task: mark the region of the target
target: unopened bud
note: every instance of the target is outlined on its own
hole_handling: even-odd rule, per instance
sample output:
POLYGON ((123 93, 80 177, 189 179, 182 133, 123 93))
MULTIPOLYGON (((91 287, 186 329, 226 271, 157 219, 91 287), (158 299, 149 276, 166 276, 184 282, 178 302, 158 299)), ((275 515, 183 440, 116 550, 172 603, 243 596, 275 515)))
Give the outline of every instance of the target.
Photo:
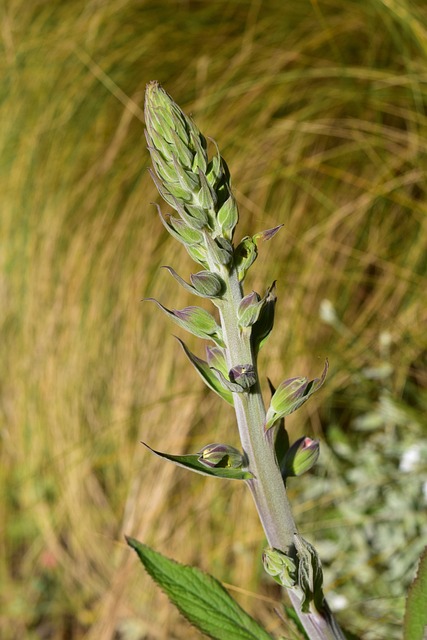
POLYGON ((235 263, 237 268, 239 281, 243 281, 249 268, 257 258, 257 246, 251 237, 248 236, 244 237, 235 250, 235 263))
POLYGON ((254 366, 250 364, 243 365, 237 365, 229 370, 229 378, 232 383, 236 383, 241 386, 243 390, 248 390, 255 384, 257 379, 255 371, 254 366))
POLYGON ((202 271, 190 276, 191 283, 199 295, 206 297, 215 297, 220 295, 224 288, 224 283, 218 275, 214 273, 206 271, 202 271))
POLYGON ((320 446, 318 441, 304 436, 296 441, 288 450, 281 466, 282 475, 285 477, 294 476, 299 476, 311 469, 317 461, 320 453, 320 446))
POLYGON ((199 453, 199 462, 211 468, 241 468, 244 464, 244 458, 241 452, 232 446, 218 443, 213 443, 205 446, 199 453))
POLYGON ((328 368, 328 362, 327 359, 321 377, 310 381, 305 377, 297 377, 286 380, 281 383, 274 394, 271 399, 270 406, 267 412, 266 419, 265 430, 269 429, 279 418, 289 415, 295 411, 307 401, 311 395, 317 391, 322 385, 325 379, 328 368))
POLYGON ((221 229, 223 236, 229 240, 232 240, 234 229, 237 224, 238 220, 238 210, 237 205, 235 199, 231 193, 228 198, 221 207, 218 212, 217 217, 217 221, 221 229))
POLYGON ((276 582, 287 588, 295 587, 297 570, 295 561, 280 550, 273 548, 266 548, 263 552, 262 558, 264 569, 268 575, 272 576, 276 582))
POLYGON ((240 327, 248 327, 254 324, 257 320, 259 316, 263 303, 261 300, 259 295, 254 290, 253 292, 245 296, 241 301, 238 308, 238 319, 240 327))

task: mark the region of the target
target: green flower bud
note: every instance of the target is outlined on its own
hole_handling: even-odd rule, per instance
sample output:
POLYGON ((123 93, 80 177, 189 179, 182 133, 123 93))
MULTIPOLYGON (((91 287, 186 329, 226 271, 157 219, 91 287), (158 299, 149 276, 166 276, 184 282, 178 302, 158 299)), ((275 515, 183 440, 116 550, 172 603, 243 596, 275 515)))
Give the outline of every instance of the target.
POLYGON ((188 330, 196 335, 203 336, 210 336, 219 333, 219 329, 220 329, 212 315, 204 309, 196 306, 190 306, 180 310, 173 310, 172 312, 177 319, 179 319, 188 330))
POLYGON ((228 370, 225 355, 224 350, 218 347, 206 346, 206 353, 207 361, 210 367, 217 370, 221 372, 224 376, 228 374, 228 370))
POLYGON ((272 576, 277 583, 287 588, 291 588, 296 585, 297 569, 295 561, 280 550, 273 548, 267 548, 263 551, 262 560, 264 569, 268 575, 272 576))
POLYGON ((291 445, 286 454, 281 465, 281 471, 284 478, 292 476, 299 476, 311 469, 317 461, 320 453, 320 445, 318 441, 304 436, 299 439, 291 445))
POLYGON ((190 278, 192 285, 189 284, 178 275, 172 267, 168 266, 164 266, 168 271, 183 288, 192 293, 201 297, 210 298, 220 297, 223 290, 226 287, 221 279, 217 274, 207 271, 202 271, 191 275, 190 278))
POLYGON ((219 210, 217 216, 217 220, 223 236, 227 239, 231 241, 233 236, 234 230, 238 222, 238 210, 236 202, 232 194, 230 194, 228 198, 219 210))
POLYGON ((195 290, 198 294, 204 297, 211 298, 220 296, 223 292, 225 287, 224 283, 217 274, 207 271, 202 271, 195 274, 190 275, 190 279, 195 290))
POLYGON ((254 324, 257 320, 261 311, 263 305, 263 301, 261 301, 260 297, 254 290, 253 292, 245 296, 241 301, 238 308, 238 318, 239 326, 243 328, 248 327, 254 324))
POLYGON ((257 258, 257 248, 255 243, 251 237, 245 236, 236 248, 234 253, 235 257, 235 263, 238 273, 239 281, 243 281, 249 268, 257 258))
POLYGON ((171 234, 186 246, 191 245, 198 245, 202 248, 201 244, 203 241, 203 235, 200 231, 190 227, 181 219, 168 215, 163 219, 159 209, 159 214, 164 225, 171 234))
POLYGON ((217 324, 213 316, 205 310, 196 306, 191 306, 178 310, 174 309, 170 310, 165 307, 152 297, 145 300, 154 302, 172 319, 179 325, 194 335, 206 339, 211 339, 219 346, 224 346, 221 327, 217 324))
POLYGON ((328 361, 326 361, 321 377, 310 381, 305 377, 299 377, 286 380, 281 383, 274 394, 271 399, 270 406, 267 412, 265 429, 270 428, 278 419, 289 415, 305 403, 311 395, 321 387, 325 379, 328 368, 328 361))
POLYGON ((205 237, 208 248, 211 258, 214 262, 225 265, 229 265, 231 263, 233 256, 233 248, 230 242, 224 238, 220 237, 212 238, 207 234, 205 237))
POLYGON ((213 468, 217 467, 226 468, 242 468, 244 465, 244 457, 242 453, 232 446, 218 443, 214 443, 205 446, 199 453, 199 461, 206 466, 213 468))

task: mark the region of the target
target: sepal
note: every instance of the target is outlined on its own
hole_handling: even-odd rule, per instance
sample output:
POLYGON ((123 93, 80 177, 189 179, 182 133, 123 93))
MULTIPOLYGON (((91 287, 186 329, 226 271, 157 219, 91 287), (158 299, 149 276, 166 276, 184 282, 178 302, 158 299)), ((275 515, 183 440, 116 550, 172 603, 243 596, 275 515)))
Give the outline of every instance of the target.
POLYGON ((294 541, 297 557, 297 580, 299 589, 303 595, 301 603, 301 610, 305 613, 309 613, 312 602, 318 611, 322 611, 324 607, 323 582, 323 573, 320 559, 318 553, 312 545, 298 534, 294 533, 294 541))
POLYGON ((246 480, 253 478, 253 474, 244 468, 222 467, 210 467, 200 461, 200 454, 175 455, 169 454, 155 450, 145 443, 142 443, 154 454, 162 458, 170 461, 177 465, 185 468, 200 474, 210 476, 227 479, 246 480))
POLYGON ((305 377, 293 378, 283 381, 279 386, 271 399, 269 408, 266 417, 265 430, 271 428, 276 421, 281 418, 291 414, 306 402, 310 396, 318 390, 322 386, 326 376, 328 368, 328 361, 327 359, 321 377, 310 381, 305 377))

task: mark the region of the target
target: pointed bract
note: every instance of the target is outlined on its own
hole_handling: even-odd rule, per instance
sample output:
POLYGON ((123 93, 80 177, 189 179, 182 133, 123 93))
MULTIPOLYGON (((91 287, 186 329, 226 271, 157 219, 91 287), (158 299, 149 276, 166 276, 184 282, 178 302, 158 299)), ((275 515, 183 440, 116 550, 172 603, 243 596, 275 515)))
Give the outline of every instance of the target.
POLYGON ((198 296, 209 299, 213 298, 220 297, 224 288, 224 284, 221 279, 217 274, 206 271, 199 272, 190 276, 191 284, 189 284, 178 275, 172 267, 168 266, 164 266, 164 267, 184 289, 198 296))
MULTIPOLYGON (((208 363, 194 355, 180 338, 177 338, 186 355, 200 376, 207 386, 230 404, 233 405, 233 399, 232 394, 229 390, 225 389, 217 377, 208 363)), ((220 348, 214 347, 212 350, 220 348)))

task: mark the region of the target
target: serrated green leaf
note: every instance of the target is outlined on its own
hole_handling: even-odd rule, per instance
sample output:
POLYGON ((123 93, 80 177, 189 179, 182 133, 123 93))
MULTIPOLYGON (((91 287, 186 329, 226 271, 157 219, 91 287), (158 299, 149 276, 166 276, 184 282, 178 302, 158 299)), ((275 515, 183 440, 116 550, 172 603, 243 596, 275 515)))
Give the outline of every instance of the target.
POLYGON ((135 550, 140 560, 149 574, 189 622, 209 637, 215 640, 272 640, 271 636, 235 602, 218 580, 194 567, 180 564, 166 557, 134 539, 126 538, 128 545, 135 550))
POLYGON ((417 574, 408 592, 404 622, 404 640, 425 640, 427 632, 427 546, 421 556, 417 574))
POLYGON ((194 355, 187 347, 181 339, 177 337, 177 339, 184 351, 186 355, 207 386, 230 404, 234 406, 232 393, 223 387, 223 386, 208 363, 194 355))
POLYGON ((253 478, 253 474, 241 468, 221 467, 217 467, 213 468, 205 465, 199 460, 200 454, 173 455, 154 450, 145 443, 143 443, 151 452, 160 457, 170 461, 177 465, 201 474, 224 479, 247 480, 253 478))

